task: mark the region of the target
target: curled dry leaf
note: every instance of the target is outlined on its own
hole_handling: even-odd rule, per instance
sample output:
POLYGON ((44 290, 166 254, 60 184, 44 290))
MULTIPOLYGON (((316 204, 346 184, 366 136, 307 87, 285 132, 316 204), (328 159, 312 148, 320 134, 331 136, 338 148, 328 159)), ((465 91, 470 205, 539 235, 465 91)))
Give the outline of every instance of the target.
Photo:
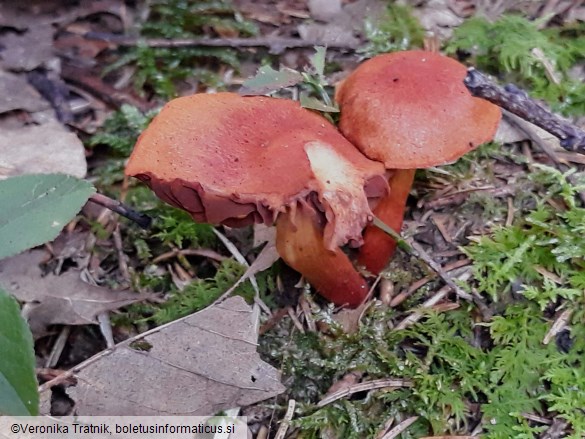
POLYGON ((113 350, 106 351, 93 357, 75 368, 77 385, 68 389, 68 394, 76 403, 75 407, 77 415, 121 415, 130 416, 179 415, 204 416, 237 406, 245 406, 277 395, 285 390, 280 382, 277 370, 261 360, 256 350, 257 333, 254 328, 254 312, 241 297, 233 297, 221 303, 118 344, 113 350))
POLYGON ((32 330, 35 335, 41 335, 47 326, 53 324, 79 325, 84 324, 97 324, 96 316, 103 312, 116 309, 147 298, 147 295, 140 295, 123 291, 113 291, 106 288, 94 286, 83 282, 76 271, 68 271, 59 276, 48 274, 44 276, 39 265, 46 257, 46 253, 41 250, 33 250, 13 257, 0 261, 0 285, 19 300, 28 304, 27 308, 27 316, 32 330))

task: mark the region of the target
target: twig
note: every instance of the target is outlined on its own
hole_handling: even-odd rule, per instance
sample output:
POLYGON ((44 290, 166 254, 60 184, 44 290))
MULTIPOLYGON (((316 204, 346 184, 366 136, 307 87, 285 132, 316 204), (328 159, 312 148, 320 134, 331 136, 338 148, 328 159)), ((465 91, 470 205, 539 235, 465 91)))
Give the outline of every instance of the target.
POLYGON ((148 229, 152 223, 152 219, 148 215, 138 212, 122 203, 116 200, 110 198, 102 194, 96 193, 89 198, 89 201, 102 206, 125 217, 134 222, 144 229, 148 229))
MULTIPOLYGON (((431 308, 436 304, 442 300, 451 290, 450 286, 445 286, 439 290, 439 291, 426 301, 422 304, 421 309, 427 309, 431 308)), ((417 322, 422 316, 424 312, 417 310, 412 313, 402 320, 394 329, 401 330, 417 322)))
MULTIPOLYGON (((421 305, 420 309, 415 311, 411 314, 402 320, 395 328, 397 330, 401 330, 417 322, 424 315, 422 310, 432 308, 437 304, 450 292, 451 288, 449 284, 438 291, 421 305)), ((460 280, 466 280, 472 275, 469 271, 460 275, 460 280)))
POLYGON ((566 327, 571 317, 572 313, 572 309, 566 309, 556 318, 553 324, 547 332, 544 338, 542 343, 546 345, 549 344, 552 339, 566 327))
POLYGON ((125 282, 129 284, 131 283, 131 278, 129 270, 127 261, 127 257, 124 252, 122 239, 120 229, 120 225, 118 221, 113 232, 113 239, 115 248, 117 252, 118 260, 118 264, 120 272, 125 282))
POLYGON ((378 433, 375 437, 375 439, 381 439, 390 431, 395 420, 395 416, 390 416, 386 422, 385 422, 384 426, 378 433))
POLYGON ((541 435, 541 439, 557 439, 565 437, 566 431, 569 425, 567 421, 561 418, 555 417, 552 423, 548 429, 541 435))
POLYGON ((58 362, 64 349, 69 336, 71 331, 71 326, 63 326, 55 343, 52 348, 49 356, 45 363, 45 368, 54 368, 58 362))
POLYGON ((563 120, 542 105, 529 97, 526 92, 511 84, 502 87, 495 84, 485 75, 473 68, 469 68, 464 83, 472 95, 485 99, 538 126, 560 139, 560 145, 567 150, 585 153, 585 132, 569 122, 563 120))
POLYGON ((400 435, 403 432, 419 418, 418 416, 415 416, 408 418, 386 433, 382 438, 383 439, 393 439, 400 435))
POLYGON ((292 307, 288 307, 287 310, 289 316, 291 320, 296 328, 301 334, 305 334, 305 332, 304 328, 302 324, 296 315, 294 309, 293 311, 292 307))
POLYGON ((411 240, 407 240, 403 238, 378 218, 374 217, 373 224, 378 227, 396 240, 399 246, 410 254, 424 261, 459 297, 471 301, 475 301, 472 295, 466 292, 453 281, 449 274, 447 274, 443 268, 426 253, 419 244, 411 240))
POLYGON ((61 73, 62 78, 84 90, 97 98, 101 101, 118 110, 125 103, 130 104, 138 108, 143 112, 149 111, 152 107, 149 103, 133 95, 122 90, 119 90, 104 82, 101 77, 92 74, 86 70, 69 64, 64 64, 61 73))
POLYGON ((99 323, 100 331, 105 339, 107 348, 111 349, 115 347, 115 340, 114 340, 112 327, 108 311, 103 311, 105 312, 100 313, 97 317, 99 323))
POLYGON ((296 405, 296 401, 294 399, 290 399, 288 403, 288 407, 284 417, 278 430, 275 436, 275 439, 283 439, 285 436, 291 421, 294 414, 294 410, 296 405))
POLYGON ((315 320, 312 315, 311 305, 307 299, 308 296, 302 295, 299 299, 299 305, 303 313, 309 331, 315 333, 318 331, 316 325, 315 320))
POLYGON ((261 300, 260 295, 259 287, 254 273, 249 274, 247 275, 248 270, 250 270, 250 265, 245 258, 233 243, 224 235, 216 229, 212 228, 214 233, 235 258, 237 262, 243 265, 247 269, 245 274, 230 288, 217 299, 213 303, 213 305, 219 304, 229 297, 240 283, 249 280, 255 292, 254 302, 270 317, 271 312, 268 306, 261 300))
POLYGON ((505 227, 511 227, 513 223, 515 211, 513 203, 513 198, 508 196, 507 201, 507 209, 508 207, 505 225, 505 227))
MULTIPOLYGON (((504 114, 509 122, 526 134, 533 144, 538 145, 557 166, 563 164, 563 159, 552 147, 547 140, 543 138, 536 132, 537 128, 525 121, 511 114, 504 114)), ((574 185, 577 183, 574 175, 567 176, 567 178, 570 183, 574 185)), ((585 192, 581 190, 578 194, 581 200, 585 203, 585 192)))
POLYGON ((333 402, 342 398, 347 397, 355 393, 379 389, 383 389, 387 388, 391 389, 407 387, 412 387, 413 383, 410 380, 400 379, 386 378, 364 382, 347 387, 333 393, 327 396, 318 402, 317 407, 321 408, 333 402))
POLYGON ((521 416, 531 421, 537 422, 543 424, 548 425, 552 424, 552 421, 548 419, 541 416, 535 415, 531 413, 522 413, 521 416))
MULTIPOLYGON (((406 291, 402 291, 391 299, 389 306, 392 307, 396 307, 409 297, 416 291, 423 286, 434 279, 436 278, 436 273, 428 276, 413 283, 406 291)), ((458 260, 444 266, 443 269, 446 273, 469 265, 472 263, 469 259, 461 259, 463 260, 458 260)))
MULTIPOLYGON (((194 38, 180 39, 146 38, 130 37, 106 33, 88 32, 83 36, 87 39, 106 41, 121 46, 134 46, 142 44, 154 48, 171 48, 202 47, 223 47, 242 48, 265 47, 269 48, 272 53, 278 54, 289 48, 310 48, 325 45, 323 41, 319 40, 304 40, 296 38, 278 38, 268 37, 246 38, 194 38)), ((329 49, 342 49, 351 50, 356 48, 355 44, 339 43, 332 41, 326 44, 329 49)))
POLYGON ((200 248, 202 249, 175 249, 157 256, 156 258, 152 260, 152 264, 157 264, 164 261, 180 256, 198 256, 207 258, 212 259, 216 261, 221 262, 228 258, 210 249, 200 248))
POLYGON ((67 86, 59 76, 50 71, 38 68, 27 73, 27 80, 42 96, 50 102, 55 111, 58 120, 64 124, 72 122, 74 118, 71 108, 68 101, 69 95, 69 90, 67 86))
MULTIPOLYGON (((558 140, 554 137, 551 137, 533 124, 509 112, 504 111, 503 116, 507 121, 510 124, 526 135, 531 142, 539 146, 542 150, 551 160, 557 164, 561 162, 555 150, 558 144, 558 140)), ((526 156, 530 159, 532 157, 526 156)))

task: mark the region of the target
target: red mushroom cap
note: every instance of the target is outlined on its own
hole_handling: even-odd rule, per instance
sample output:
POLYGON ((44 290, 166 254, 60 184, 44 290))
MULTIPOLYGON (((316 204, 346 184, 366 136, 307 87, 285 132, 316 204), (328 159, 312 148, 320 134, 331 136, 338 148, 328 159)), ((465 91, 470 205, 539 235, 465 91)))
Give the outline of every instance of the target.
POLYGON ((193 95, 176 99, 167 104, 140 137, 126 167, 126 174, 141 179, 163 200, 190 213, 196 221, 233 226, 241 226, 257 222, 272 224, 279 213, 301 201, 308 202, 318 210, 324 211, 326 216, 325 237, 326 246, 331 249, 351 241, 360 242, 362 229, 371 216, 366 197, 379 198, 387 192, 383 166, 366 158, 325 119, 292 101, 258 96, 244 97, 231 93, 193 95))
POLYGON ((363 63, 337 88, 336 99, 341 108, 340 131, 369 158, 384 162, 387 168, 400 169, 416 169, 443 164, 453 161, 483 143, 492 139, 501 117, 500 108, 486 101, 472 96, 462 82, 466 74, 465 66, 452 59, 435 53, 423 51, 407 51, 380 55, 363 63))

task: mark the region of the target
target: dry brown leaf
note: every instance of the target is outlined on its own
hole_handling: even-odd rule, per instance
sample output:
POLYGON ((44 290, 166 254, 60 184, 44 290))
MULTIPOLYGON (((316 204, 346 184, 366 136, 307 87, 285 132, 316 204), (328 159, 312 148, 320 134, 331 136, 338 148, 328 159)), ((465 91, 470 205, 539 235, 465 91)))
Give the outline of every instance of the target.
POLYGON ((333 318, 338 324, 340 324, 345 334, 355 334, 359 329, 360 322, 366 308, 370 306, 371 302, 367 302, 362 304, 358 307, 354 309, 343 309, 336 313, 333 318))
POLYGON ((34 173, 62 173, 84 178, 87 170, 84 148, 82 142, 75 134, 68 131, 56 121, 52 121, 39 125, 24 126, 14 130, 4 129, 0 138, 0 178, 11 176, 34 173))
POLYGON ((54 56, 53 47, 53 36, 55 31, 51 24, 45 23, 35 23, 35 25, 30 27, 24 33, 8 32, 0 35, 0 47, 4 47, 0 54, 0 66, 6 69, 30 71, 44 64, 54 56))
POLYGON ((443 40, 450 38, 454 28, 460 25, 463 21, 449 6, 449 2, 445 0, 430 0, 421 7, 414 9, 413 13, 418 19, 422 27, 429 33, 443 40))
POLYGON ((96 316, 103 312, 116 309, 147 298, 147 295, 140 295, 123 291, 113 291, 106 288, 94 286, 86 283, 81 280, 77 271, 68 271, 59 276, 48 274, 43 277, 39 264, 46 258, 46 252, 42 250, 33 250, 13 257, 0 261, 0 285, 19 300, 26 303, 25 309, 33 333, 39 335, 45 332, 46 326, 53 324, 77 325, 84 324, 97 324, 96 316))
POLYGON ((274 244, 276 239, 276 227, 272 226, 268 226, 264 224, 253 224, 253 247, 258 247, 266 242, 274 244))
POLYGON ((65 2, 61 0, 34 0, 26 2, 18 1, 4 1, 0 3, 0 27, 14 29, 22 33, 28 29, 43 25, 51 25, 56 30, 61 30, 77 20, 86 18, 101 13, 116 17, 124 24, 124 28, 131 26, 132 18, 127 12, 126 5, 118 0, 80 0, 74 3, 65 2))
POLYGON ((323 24, 313 23, 308 24, 302 24, 298 26, 298 32, 302 40, 309 41, 318 41, 320 45, 335 45, 346 46, 349 48, 357 47, 360 43, 359 39, 354 36, 352 28, 348 33, 348 29, 345 26, 334 23, 323 24))
POLYGON ((506 144, 514 143, 526 140, 529 137, 516 126, 510 123, 506 118, 502 118, 499 124, 498 129, 494 137, 494 141, 499 143, 506 144))
POLYGON ((306 23, 298 26, 298 30, 299 34, 303 40, 315 40, 324 45, 331 44, 335 44, 344 45, 348 47, 356 47, 360 44, 360 40, 357 35, 363 34, 364 23, 366 19, 371 20, 381 16, 386 11, 386 6, 385 2, 378 0, 356 0, 343 6, 339 11, 336 8, 335 2, 326 5, 326 1, 312 2, 313 12, 318 15, 322 15, 321 18, 316 18, 327 22, 326 24, 318 23, 306 23))
POLYGON ((354 29, 362 29, 364 25, 365 20, 375 20, 378 18, 383 17, 387 10, 387 2, 379 0, 357 0, 355 1, 346 3, 343 8, 343 10, 349 17, 354 29))
POLYGON ((25 77, 13 74, 0 69, 0 114, 15 110, 22 110, 30 112, 34 112, 49 109, 50 105, 33 87, 29 85, 25 77))
POLYGON ((329 22, 337 14, 341 12, 342 4, 341 0, 308 0, 308 7, 312 18, 320 21, 329 22))
POLYGON ((7 27, 12 28, 21 32, 26 30, 28 28, 27 17, 12 4, 9 4, 9 2, 0 2, 0 27, 7 27))
POLYGON ((254 312, 241 297, 233 297, 221 303, 118 344, 113 350, 98 354, 75 368, 76 386, 67 389, 68 394, 75 402, 76 415, 144 415, 211 415, 223 410, 238 406, 245 406, 277 395, 285 390, 279 379, 279 371, 261 360, 256 350, 257 333, 254 329, 254 312))

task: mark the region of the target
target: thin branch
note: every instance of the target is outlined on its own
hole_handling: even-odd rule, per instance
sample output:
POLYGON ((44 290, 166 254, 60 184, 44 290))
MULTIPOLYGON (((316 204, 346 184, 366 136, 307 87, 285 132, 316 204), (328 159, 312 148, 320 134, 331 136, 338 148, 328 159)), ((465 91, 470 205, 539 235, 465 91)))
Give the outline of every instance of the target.
POLYGON ((289 48, 311 48, 325 45, 330 49, 354 50, 357 47, 355 45, 330 41, 326 43, 321 40, 304 40, 297 38, 280 38, 268 37, 246 38, 210 38, 206 37, 200 38, 173 39, 155 38, 142 38, 125 36, 106 33, 88 32, 83 36, 87 39, 105 41, 121 46, 134 46, 142 44, 154 48, 177 48, 200 47, 221 47, 244 48, 265 47, 269 48, 271 53, 278 54, 289 48))
POLYGON ((293 399, 289 399, 288 406, 287 410, 275 437, 275 439, 284 439, 285 436, 289 427, 294 414, 294 412, 296 405, 296 401, 293 399))
POLYGON ((350 386, 335 392, 327 396, 317 403, 317 407, 321 408, 333 402, 342 398, 347 397, 355 393, 379 389, 392 389, 408 387, 412 387, 413 384, 410 380, 402 379, 384 378, 381 379, 364 382, 350 386))
POLYGON ((485 75, 474 68, 469 68, 464 83, 472 95, 485 99, 538 126, 560 139, 560 146, 569 151, 577 151, 585 154, 585 131, 566 121, 554 114, 543 105, 530 98, 526 92, 511 84, 502 87, 495 84, 485 75))
POLYGON ((423 260, 459 297, 471 301, 475 301, 472 295, 466 292, 454 282, 450 275, 435 261, 429 256, 419 244, 411 240, 409 241, 403 238, 378 218, 374 217, 373 224, 382 230, 394 239, 402 249, 419 259, 423 260))
MULTIPOLYGON (((504 112, 504 115, 510 123, 516 127, 521 131, 528 136, 528 137, 534 144, 539 146, 557 166, 560 169, 559 165, 562 164, 562 159, 559 152, 555 151, 548 141, 536 132, 535 126, 512 114, 504 112)), ((577 185, 576 175, 570 175, 566 178, 572 185, 577 185)), ((585 191, 580 191, 578 194, 583 203, 585 203, 585 191)), ((577 153, 572 153, 576 156, 583 157, 577 153)), ((568 151, 566 154, 571 154, 568 151)))
POLYGON ((119 270, 126 284, 129 285, 131 284, 131 276, 129 270, 127 261, 127 257, 124 251, 122 238, 120 230, 120 225, 118 221, 114 230, 112 234, 115 248, 117 253, 118 259, 118 264, 119 270))
POLYGON ((152 218, 129 207, 119 201, 110 198, 102 194, 96 193, 89 198, 89 201, 107 208, 108 209, 121 215, 136 223, 141 227, 145 229, 149 228, 152 222, 152 218))
MULTIPOLYGON (((406 290, 401 292, 392 298, 390 302, 389 306, 393 308, 396 307, 409 297, 415 292, 423 286, 437 277, 436 273, 425 277, 415 282, 406 290)), ((442 267, 443 270, 447 273, 454 270, 470 265, 471 261, 468 259, 461 260, 457 260, 453 262, 442 267)))
POLYGON ((386 433, 381 439, 393 439, 397 437, 415 422, 420 417, 416 416, 412 416, 403 421, 395 427, 386 433))
POLYGON ((207 258, 212 259, 216 261, 221 262, 228 258, 210 249, 201 248, 199 249, 175 249, 157 256, 156 258, 152 260, 152 264, 157 264, 166 260, 180 256, 198 256, 207 258))
POLYGON ((573 309, 566 309, 556 318, 553 324, 547 332, 544 338, 542 343, 546 345, 549 344, 552 339, 558 334, 565 329, 570 320, 572 313, 573 309))
MULTIPOLYGON (((442 288, 438 291, 421 305, 419 309, 416 310, 406 317, 399 323, 396 325, 395 330, 400 330, 404 329, 413 324, 417 322, 422 318, 424 314, 424 310, 432 308, 444 299, 451 290, 451 287, 447 285, 442 288)), ((471 273, 469 271, 464 273, 460 276, 459 280, 464 281, 468 280, 471 276, 471 273)))

